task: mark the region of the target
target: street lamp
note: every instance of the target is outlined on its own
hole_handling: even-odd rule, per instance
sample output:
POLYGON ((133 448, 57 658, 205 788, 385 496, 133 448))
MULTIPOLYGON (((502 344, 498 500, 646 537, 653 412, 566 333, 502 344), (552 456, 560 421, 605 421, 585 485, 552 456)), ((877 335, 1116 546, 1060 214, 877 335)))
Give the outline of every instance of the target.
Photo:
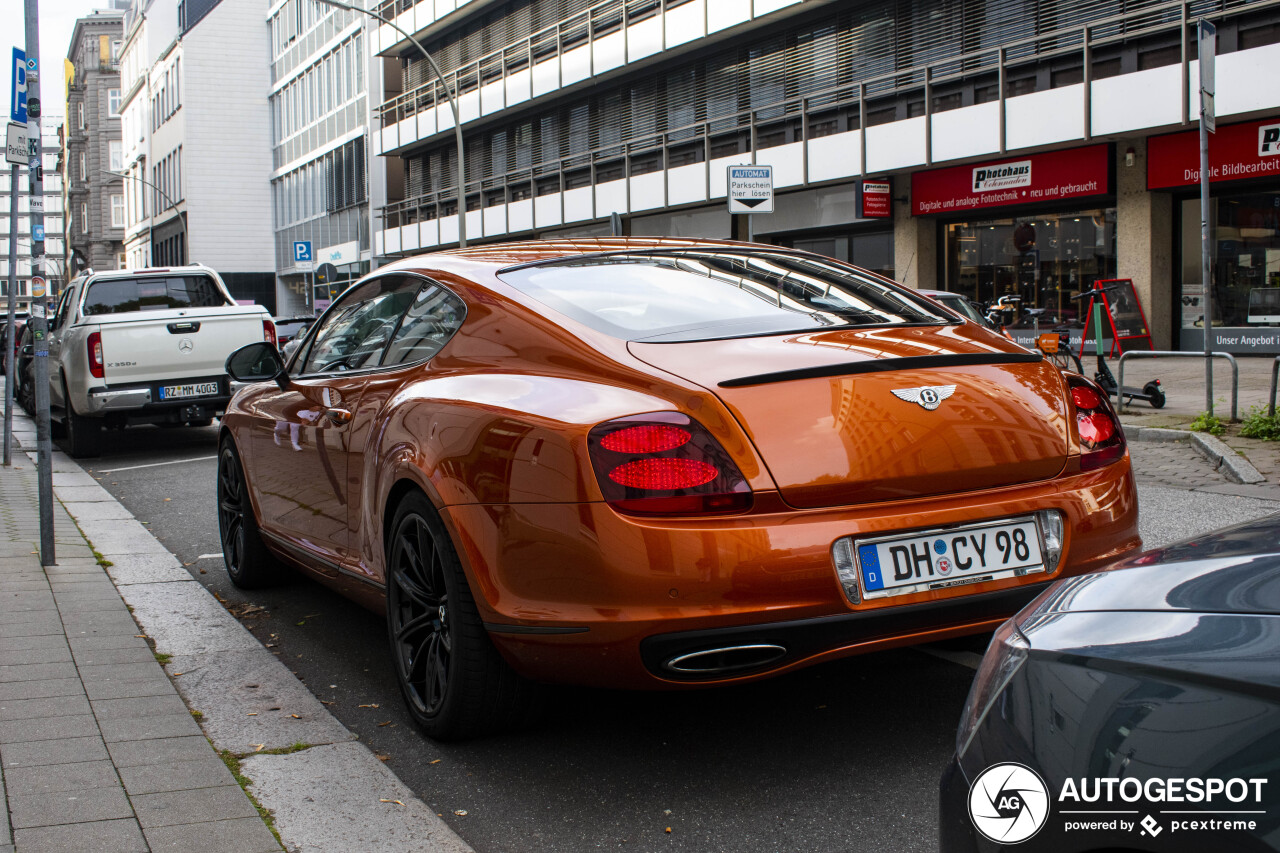
POLYGON ((460 115, 456 98, 457 92, 451 92, 443 75, 432 56, 414 36, 390 20, 374 12, 340 0, 316 0, 321 4, 365 14, 391 27, 405 37, 421 52, 444 91, 453 115, 457 154, 457 205, 459 248, 466 248, 466 204, 465 181, 465 154, 460 115))
MULTIPOLYGON (((172 209, 177 211, 177 202, 156 185, 138 176, 109 170, 98 170, 102 173, 127 180, 137 181, 145 186, 150 188, 162 196, 167 204, 162 213, 172 209)), ((182 260, 185 261, 190 251, 189 235, 185 221, 178 210, 177 220, 182 230, 184 248, 182 260)), ((154 225, 150 229, 154 232, 154 225)))

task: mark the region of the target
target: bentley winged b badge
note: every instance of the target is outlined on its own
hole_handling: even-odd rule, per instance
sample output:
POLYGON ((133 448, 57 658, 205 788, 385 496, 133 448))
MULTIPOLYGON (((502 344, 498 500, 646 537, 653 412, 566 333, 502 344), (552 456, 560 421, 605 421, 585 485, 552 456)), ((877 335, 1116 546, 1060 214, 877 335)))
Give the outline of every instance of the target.
POLYGON ((893 394, 904 401, 917 403, 929 411, 936 410, 942 402, 954 393, 957 385, 947 385, 943 386, 925 386, 903 389, 891 389, 893 394))

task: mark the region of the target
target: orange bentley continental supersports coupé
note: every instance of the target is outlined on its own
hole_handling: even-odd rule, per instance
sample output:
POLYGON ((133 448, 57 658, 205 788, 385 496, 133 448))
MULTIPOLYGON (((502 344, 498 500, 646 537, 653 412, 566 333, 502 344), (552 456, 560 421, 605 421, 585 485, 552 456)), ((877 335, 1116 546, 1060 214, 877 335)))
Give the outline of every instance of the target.
POLYGON ((243 588, 272 582, 286 563, 386 614, 392 662, 413 717, 434 738, 459 738, 519 723, 539 682, 630 688, 691 688, 762 678, 861 652, 992 630, 1056 578, 1095 570, 1139 547, 1136 495, 1124 435, 1105 395, 1092 383, 890 281, 825 257, 773 247, 714 241, 608 239, 485 246, 415 257, 379 269, 344 291, 285 362, 271 344, 249 344, 228 359, 228 373, 244 384, 223 418, 218 473, 219 520, 228 573, 243 588))

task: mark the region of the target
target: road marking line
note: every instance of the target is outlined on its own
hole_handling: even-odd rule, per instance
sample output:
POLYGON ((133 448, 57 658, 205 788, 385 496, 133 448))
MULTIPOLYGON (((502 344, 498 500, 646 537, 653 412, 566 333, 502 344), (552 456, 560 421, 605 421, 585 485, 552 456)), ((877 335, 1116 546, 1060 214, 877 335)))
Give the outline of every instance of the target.
POLYGON ((187 459, 172 460, 165 462, 152 463, 121 468, 101 470, 96 472, 106 474, 113 473, 174 464, 203 461, 215 460, 219 457, 215 456, 202 457, 187 459))
POLYGON ((913 647, 918 651, 974 670, 978 669, 981 662, 982 656, 972 652, 951 651, 921 646, 913 647))
POLYGON ((223 553, 214 553, 212 554, 204 554, 200 555, 196 558, 197 560, 204 559, 223 559, 223 553))

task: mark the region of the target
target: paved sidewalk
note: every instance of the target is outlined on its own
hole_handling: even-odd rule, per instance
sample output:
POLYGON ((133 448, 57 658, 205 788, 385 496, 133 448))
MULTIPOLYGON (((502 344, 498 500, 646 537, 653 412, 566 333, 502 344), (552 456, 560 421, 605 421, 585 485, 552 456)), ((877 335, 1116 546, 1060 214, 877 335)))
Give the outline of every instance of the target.
POLYGON ((27 853, 132 853, 136 851, 278 851, 282 849, 252 803, 213 748, 151 650, 112 581, 61 504, 55 502, 56 566, 40 565, 36 470, 26 455, 15 453, 14 468, 0 468, 0 755, 7 820, 0 826, 0 850, 27 853))
POLYGON ((34 422, 16 410, 14 467, 0 471, 0 790, 10 820, 0 825, 0 853, 167 851, 178 853, 287 851, 303 853, 472 853, 471 849, 349 731, 183 567, 145 527, 89 474, 56 447, 52 455, 57 566, 40 566, 34 422), (270 815, 275 837, 259 811, 270 815), (238 769, 233 777, 222 756, 238 769))

